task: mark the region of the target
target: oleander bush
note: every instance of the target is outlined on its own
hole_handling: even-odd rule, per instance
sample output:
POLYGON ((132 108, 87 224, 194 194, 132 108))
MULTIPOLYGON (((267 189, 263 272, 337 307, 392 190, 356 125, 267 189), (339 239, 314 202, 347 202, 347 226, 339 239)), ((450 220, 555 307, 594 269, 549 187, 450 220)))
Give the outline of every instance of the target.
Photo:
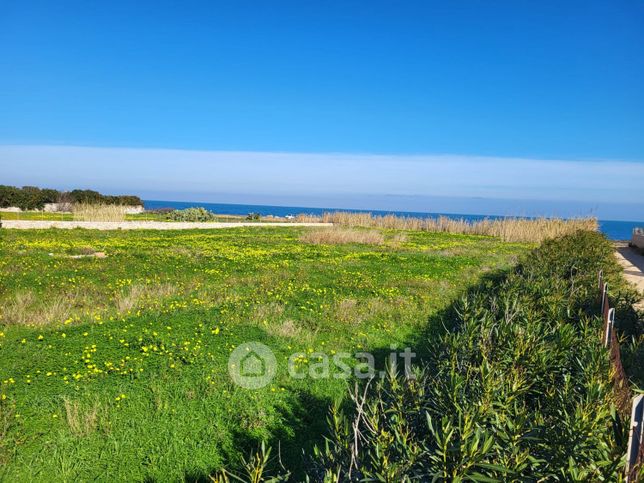
POLYGON ((193 208, 189 208, 181 210, 174 210, 167 214, 167 219, 171 221, 190 222, 207 222, 216 220, 216 215, 202 207, 197 207, 193 208))
MULTIPOLYGON (((316 448, 307 463, 309 481, 613 481, 622 477, 629 414, 620 413, 615 404, 608 354, 600 343, 601 320, 598 316, 597 273, 601 269, 610 283, 613 299, 632 300, 632 292, 623 284, 610 242, 598 233, 581 232, 546 242, 529 254, 513 271, 497 279, 491 279, 471 291, 442 316, 443 334, 423 336, 431 350, 411 380, 391 368, 386 378, 365 383, 351 392, 352 405, 332 408, 328 419, 329 432, 324 445, 316 448)), ((641 324, 631 336, 631 343, 642 348, 641 324)), ((630 373, 635 381, 642 375, 630 373)), ((641 373, 642 365, 631 370, 641 373)))
POLYGON ((440 481, 613 480, 621 473, 627 433, 627 414, 620 415, 614 404, 608 357, 599 340, 601 322, 597 314, 597 273, 601 268, 616 287, 615 293, 628 292, 618 279, 619 269, 613 257, 611 244, 599 233, 582 232, 545 243, 504 279, 465 296, 457 306, 447 331, 434 343, 434 351, 413 381, 392 372, 389 377, 354 395, 354 407, 348 411, 333 410, 330 418, 331 434, 324 448, 318 448, 312 460, 311 480, 328 481, 440 481))

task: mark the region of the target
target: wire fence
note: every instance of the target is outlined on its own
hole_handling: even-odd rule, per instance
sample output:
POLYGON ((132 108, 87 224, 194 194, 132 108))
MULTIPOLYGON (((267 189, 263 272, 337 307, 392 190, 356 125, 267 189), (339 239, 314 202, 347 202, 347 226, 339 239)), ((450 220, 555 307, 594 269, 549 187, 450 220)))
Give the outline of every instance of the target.
POLYGON ((638 476, 644 462, 644 396, 640 395, 633 397, 625 371, 622 364, 620 347, 615 328, 616 309, 610 307, 608 283, 604 281, 603 274, 601 270, 598 275, 598 285, 600 297, 601 311, 603 321, 602 342, 608 350, 612 371, 613 387, 616 404, 622 414, 631 414, 629 430, 628 448, 626 458, 625 476, 628 483, 638 481, 638 476))

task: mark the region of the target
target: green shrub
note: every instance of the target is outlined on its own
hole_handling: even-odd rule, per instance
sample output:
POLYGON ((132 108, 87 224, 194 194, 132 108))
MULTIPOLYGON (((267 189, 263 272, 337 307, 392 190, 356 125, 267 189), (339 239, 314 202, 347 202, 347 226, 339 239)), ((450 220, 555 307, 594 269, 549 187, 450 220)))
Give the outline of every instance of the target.
POLYGON ((18 207, 23 210, 31 210, 42 209, 46 203, 51 203, 56 202, 58 195, 58 191, 47 189, 42 189, 31 186, 25 186, 20 188, 9 186, 0 185, 0 207, 4 208, 9 207, 18 207))
POLYGON ((70 199, 72 203, 89 204, 123 205, 126 206, 136 206, 143 205, 142 201, 138 196, 128 195, 120 195, 116 196, 112 195, 104 195, 92 190, 75 190, 63 194, 70 199))
POLYGON ((139 197, 130 195, 116 196, 103 195, 95 191, 89 190, 74 190, 70 192, 62 192, 52 189, 41 189, 37 187, 29 186, 25 186, 21 188, 10 186, 0 185, 0 208, 13 207, 18 207, 23 210, 42 210, 45 204, 61 202, 67 203, 121 205, 129 206, 132 205, 142 205, 143 203, 139 197))
POLYGON ((213 221, 216 219, 216 215, 202 207, 198 207, 196 208, 189 208, 181 210, 175 210, 167 214, 167 219, 172 221, 191 222, 202 222, 213 221))
MULTIPOLYGON (((308 481, 613 481, 622 473, 629 416, 616 410, 608 354, 600 343, 601 320, 599 316, 597 274, 602 269, 610 284, 612 299, 631 300, 633 296, 623 283, 611 243, 598 233, 580 232, 541 244, 511 272, 495 280, 485 281, 444 314, 442 334, 429 334, 430 351, 412 380, 390 370, 387 377, 356 388, 351 396, 352 404, 332 408, 329 418, 329 434, 323 447, 317 447, 307 463, 308 481)), ((632 345, 642 348, 642 326, 627 327, 633 332, 632 345)), ((633 371, 641 373, 642 367, 632 366, 633 371)), ((636 381, 642 374, 630 373, 636 381)))
POLYGON ((261 217, 260 213, 252 212, 246 216, 246 220, 251 221, 259 221, 261 217))
POLYGON ((597 315, 597 271, 602 269, 617 293, 624 291, 611 244, 599 233, 582 232, 545 243, 504 279, 465 296, 458 306, 447 330, 434 345, 434 352, 411 382, 395 374, 373 384, 364 397, 354 396, 354 408, 345 412, 334 409, 329 420, 331 433, 324 448, 315 450, 310 479, 340 481, 460 481, 613 480, 622 470, 627 421, 615 410, 608 357, 599 340, 601 320, 597 315))

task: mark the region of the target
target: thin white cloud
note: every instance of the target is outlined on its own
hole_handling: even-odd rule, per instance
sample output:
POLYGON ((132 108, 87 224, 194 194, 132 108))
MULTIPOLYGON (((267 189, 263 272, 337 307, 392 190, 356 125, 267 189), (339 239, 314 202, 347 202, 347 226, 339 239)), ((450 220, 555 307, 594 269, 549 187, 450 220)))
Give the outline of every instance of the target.
POLYGON ((640 202, 644 183, 644 163, 617 161, 575 161, 451 155, 379 155, 375 154, 242 152, 59 146, 0 145, 0 184, 33 184, 56 187, 90 187, 127 192, 244 193, 261 193, 269 195, 405 195, 478 197, 502 199, 567 200, 633 203, 640 202))

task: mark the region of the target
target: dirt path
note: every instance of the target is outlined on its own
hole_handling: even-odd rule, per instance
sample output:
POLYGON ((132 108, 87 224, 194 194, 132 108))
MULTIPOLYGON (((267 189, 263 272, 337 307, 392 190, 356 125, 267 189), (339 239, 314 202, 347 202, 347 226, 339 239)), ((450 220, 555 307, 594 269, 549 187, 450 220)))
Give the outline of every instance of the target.
POLYGON ((11 220, 2 220, 2 227, 10 229, 47 229, 51 228, 66 229, 80 228, 102 230, 123 230, 142 229, 165 230, 208 229, 216 229, 246 227, 273 227, 277 226, 292 227, 313 226, 318 227, 331 226, 334 224, 328 223, 262 222, 263 223, 253 222, 164 222, 146 221, 102 222, 59 221, 11 220))
MULTIPOLYGON (((644 257, 628 246, 627 242, 616 242, 616 254, 618 261, 623 268, 625 278, 635 286, 644 297, 644 257)), ((639 308, 644 309, 644 299, 638 305, 639 308)))

